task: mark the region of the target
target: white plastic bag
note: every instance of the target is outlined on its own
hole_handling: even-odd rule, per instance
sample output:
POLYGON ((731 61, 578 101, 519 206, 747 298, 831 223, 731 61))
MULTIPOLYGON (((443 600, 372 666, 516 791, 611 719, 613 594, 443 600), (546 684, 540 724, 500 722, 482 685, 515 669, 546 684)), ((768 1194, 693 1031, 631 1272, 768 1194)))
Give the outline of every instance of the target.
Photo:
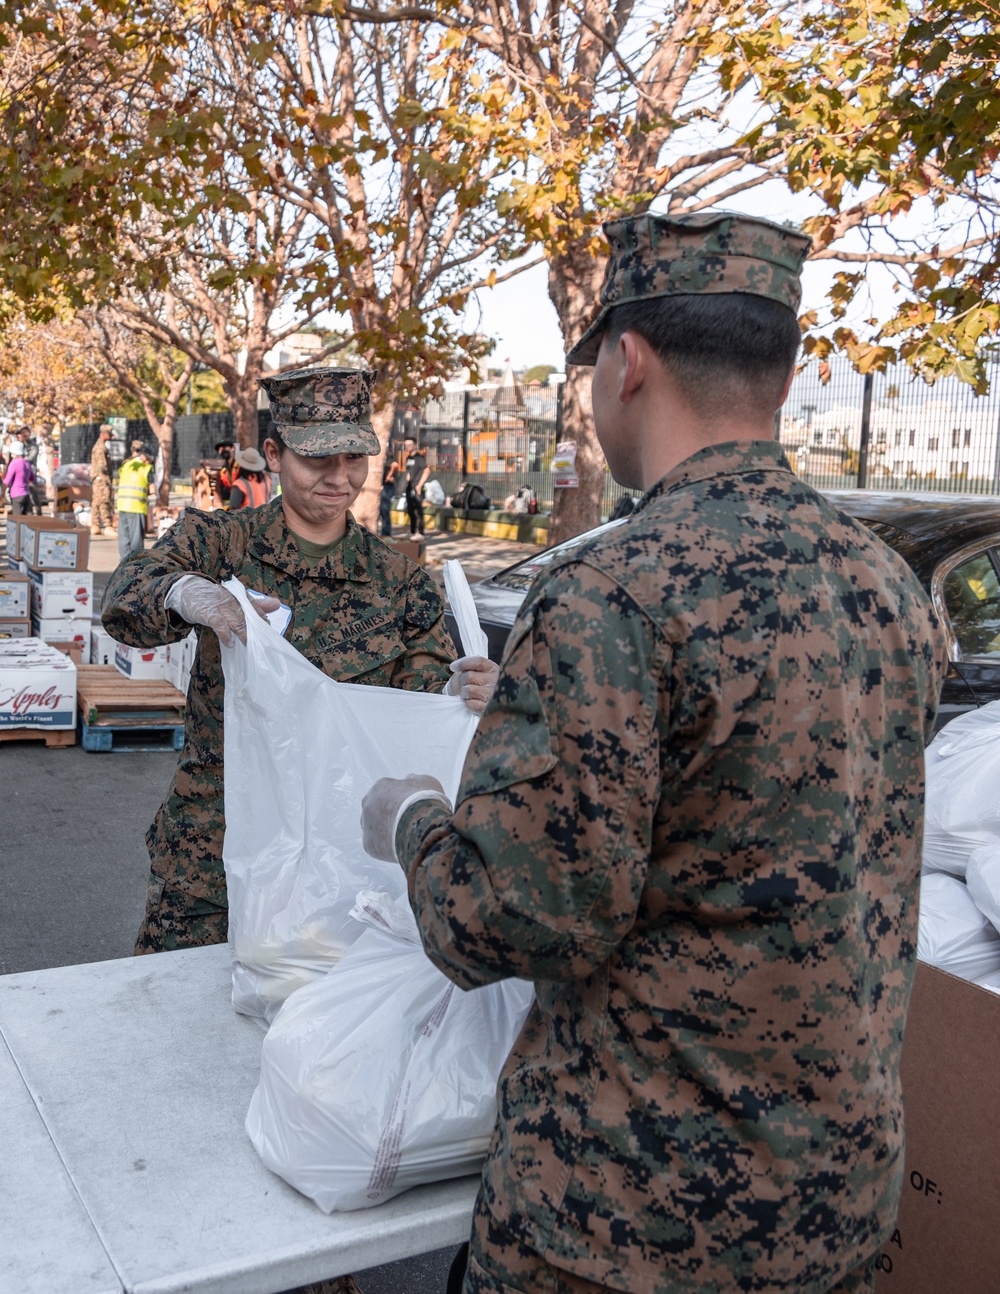
POLYGON ((446 498, 445 492, 440 482, 436 479, 429 479, 424 487, 424 499, 429 503, 436 506, 444 506, 446 498))
POLYGON ((964 882, 942 873, 921 876, 918 942, 918 958, 958 976, 968 979, 977 979, 1000 970, 1000 935, 977 907, 964 882))
POLYGON ((989 844, 976 850, 969 856, 967 871, 967 884, 969 893, 981 913, 989 920, 993 927, 1000 931, 1000 840, 994 840, 989 844))
POLYGON ((360 801, 379 777, 426 773, 436 776, 453 799, 477 720, 460 698, 333 682, 249 608, 244 588, 234 579, 225 585, 245 605, 248 641, 222 649, 225 678, 225 834, 223 851, 229 899, 229 942, 233 957, 233 1006, 239 1011, 269 1022, 291 992, 328 972, 361 931, 349 914, 359 890, 375 888, 396 899, 405 895, 405 879, 400 867, 368 858, 361 846, 360 801))
POLYGON ((372 1206, 413 1186, 479 1171, 496 1121, 496 1081, 533 1000, 532 986, 514 979, 465 993, 449 982, 424 955, 407 903, 369 892, 359 896, 356 914, 368 927, 324 979, 299 990, 282 1007, 263 1042, 260 1080, 247 1113, 246 1129, 264 1164, 328 1212, 372 1206))
POLYGON ((933 832, 961 833, 982 831, 1000 835, 1000 702, 993 703, 958 716, 939 732, 927 749, 925 760, 926 782, 926 828, 933 832))

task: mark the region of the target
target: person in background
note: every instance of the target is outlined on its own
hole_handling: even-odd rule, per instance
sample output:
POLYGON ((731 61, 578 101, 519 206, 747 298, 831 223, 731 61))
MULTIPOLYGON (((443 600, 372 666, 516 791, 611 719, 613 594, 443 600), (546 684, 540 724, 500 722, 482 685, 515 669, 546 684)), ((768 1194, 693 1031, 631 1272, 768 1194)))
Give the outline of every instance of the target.
POLYGON ((215 488, 220 507, 227 508, 229 504, 235 468, 235 443, 226 439, 216 443, 215 450, 216 456, 222 459, 222 466, 219 471, 215 488))
POLYGON ((270 500, 272 491, 271 478, 267 471, 267 461, 255 448, 236 449, 234 456, 234 466, 229 503, 230 510, 234 511, 247 507, 261 507, 270 500))
POLYGON ((10 460, 3 477, 3 483, 8 496, 10 513, 15 516, 30 515, 33 505, 31 488, 36 478, 35 471, 26 457, 23 442, 16 440, 9 446, 10 460))
POLYGON ((113 428, 108 424, 102 424, 99 429, 98 436, 92 450, 90 468, 92 494, 91 511, 91 535, 98 538, 103 534, 113 535, 117 534, 113 527, 114 520, 112 504, 111 468, 107 447, 113 435, 113 428))
POLYGON ((31 466, 33 473, 32 483, 29 492, 29 512, 38 515, 42 515, 44 500, 44 485, 39 473, 38 461, 40 448, 37 437, 34 436, 28 426, 22 426, 17 433, 22 445, 25 459, 31 466))
POLYGON ((465 1294, 642 1291, 646 1294, 859 1294, 874 1290, 875 1262, 893 1230, 903 1176, 902 1038, 916 961, 925 746, 932 734, 947 648, 928 597, 902 558, 795 475, 773 433, 774 414, 786 398, 799 346, 800 270, 811 241, 798 230, 748 216, 706 210, 690 215, 635 214, 604 225, 611 248, 598 316, 566 360, 591 366, 594 427, 615 481, 644 495, 634 513, 549 564, 530 590, 508 638, 501 677, 470 748, 454 809, 432 778, 382 779, 363 802, 366 852, 402 863, 426 953, 463 990, 516 975, 534 981, 537 999, 498 1082, 498 1118, 475 1209, 468 1262, 458 1264, 465 1294))
POLYGON ((399 462, 391 456, 387 447, 383 466, 380 499, 380 532, 383 537, 391 537, 392 532, 391 513, 391 506, 400 472, 399 462))
POLYGON ((132 440, 130 457, 123 462, 119 470, 117 494, 119 562, 124 562, 134 551, 143 549, 146 531, 150 484, 154 468, 153 455, 142 440, 132 440))
POLYGON ((403 474, 407 511, 409 519, 411 536, 424 535, 423 488, 429 476, 429 467, 425 456, 418 448, 415 438, 409 436, 404 439, 404 448, 406 456, 403 474))

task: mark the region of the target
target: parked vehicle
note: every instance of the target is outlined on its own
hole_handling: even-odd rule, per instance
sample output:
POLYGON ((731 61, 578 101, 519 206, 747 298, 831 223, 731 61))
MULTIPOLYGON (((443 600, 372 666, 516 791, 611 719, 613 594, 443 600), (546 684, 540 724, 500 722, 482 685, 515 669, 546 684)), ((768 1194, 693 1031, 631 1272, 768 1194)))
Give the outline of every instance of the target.
MULTIPOLYGON (((938 728, 956 715, 1000 698, 1000 499, 990 496, 850 490, 824 492, 836 506, 864 523, 905 559, 928 592, 948 635, 950 666, 942 692, 938 728)), ((554 560, 607 530, 629 523, 628 517, 608 522, 556 546, 540 551, 471 587, 481 623, 489 639, 491 658, 499 661, 514 618, 533 580, 554 560)))

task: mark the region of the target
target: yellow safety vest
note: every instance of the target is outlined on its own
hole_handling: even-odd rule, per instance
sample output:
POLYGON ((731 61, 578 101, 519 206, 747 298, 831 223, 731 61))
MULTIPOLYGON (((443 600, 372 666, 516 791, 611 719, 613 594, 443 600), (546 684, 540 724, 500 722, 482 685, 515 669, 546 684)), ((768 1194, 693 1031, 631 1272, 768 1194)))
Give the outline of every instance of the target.
POLYGON ((117 507, 119 512, 147 514, 148 504, 149 482, 154 466, 138 458, 132 458, 125 461, 120 468, 117 495, 117 507))

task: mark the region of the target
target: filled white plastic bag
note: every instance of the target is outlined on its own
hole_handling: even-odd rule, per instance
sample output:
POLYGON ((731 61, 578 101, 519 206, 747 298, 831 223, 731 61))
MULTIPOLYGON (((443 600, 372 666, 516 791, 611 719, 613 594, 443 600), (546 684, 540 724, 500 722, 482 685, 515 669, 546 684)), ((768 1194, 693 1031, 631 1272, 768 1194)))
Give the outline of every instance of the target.
POLYGON ((973 852, 968 860, 967 883, 969 893, 981 913, 988 919, 995 929, 1000 930, 1000 838, 973 852))
POLYGON ((1000 836, 1000 701, 975 709, 952 719, 935 737, 927 749, 925 758, 926 780, 926 825, 929 830, 961 833, 985 831, 1000 836))
POLYGON ((280 1010, 263 1043, 260 1080, 248 1110, 246 1129, 264 1164, 328 1212, 372 1206, 413 1186, 477 1172, 488 1148, 496 1116, 496 1083, 534 997, 531 985, 513 979, 465 993, 442 975, 424 955, 406 899, 394 902, 385 894, 360 894, 355 915, 368 927, 325 978, 297 991, 280 1010))
POLYGON ((370 859, 361 846, 360 807, 362 797, 379 777, 433 774, 453 799, 477 719, 460 698, 335 682, 327 677, 249 608, 244 587, 233 579, 225 585, 245 605, 248 644, 235 641, 222 652, 225 677, 225 834, 223 851, 229 900, 229 941, 233 959, 233 1005, 238 1011, 269 1022, 292 991, 325 974, 361 932, 349 915, 359 890, 377 889, 396 899, 405 895, 405 879, 399 866, 370 859))
POLYGON ((977 980, 1000 970, 1000 934, 978 908, 964 882, 942 872, 921 876, 918 939, 918 958, 963 978, 977 980))

